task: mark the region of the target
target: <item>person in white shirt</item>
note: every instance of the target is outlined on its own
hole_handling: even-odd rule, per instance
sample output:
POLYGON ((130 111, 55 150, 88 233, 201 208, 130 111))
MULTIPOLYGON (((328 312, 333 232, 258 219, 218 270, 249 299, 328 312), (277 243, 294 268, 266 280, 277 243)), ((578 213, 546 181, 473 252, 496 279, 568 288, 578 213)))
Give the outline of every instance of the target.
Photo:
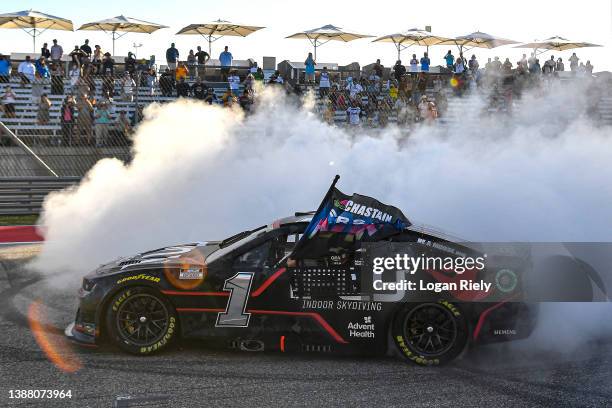
POLYGON ((320 74, 319 83, 319 91, 321 96, 324 96, 328 94, 331 85, 329 75, 329 71, 328 73, 327 67, 323 67, 323 69, 320 74))
POLYGON ((233 95, 237 97, 239 93, 240 82, 240 78, 238 75, 236 70, 231 70, 227 79, 229 86, 230 89, 233 94, 233 95))
POLYGON ((73 63, 70 70, 68 74, 72 91, 72 92, 76 94, 76 87, 79 81, 79 79, 81 75, 81 70, 79 66, 75 63, 73 63))
POLYGON ((53 40, 53 45, 50 50, 50 54, 52 62, 59 62, 61 59, 63 55, 63 48, 58 44, 56 39, 53 40))
POLYGON ((134 90, 136 84, 129 73, 130 72, 126 72, 123 79, 122 84, 122 95, 124 100, 129 102, 133 102, 134 90))
POLYGON ((417 58, 416 59, 416 54, 414 54, 413 53, 412 58, 410 61, 410 72, 414 72, 412 73, 418 72, 418 66, 419 62, 417 58))
POLYGON ((26 56, 25 60, 19 64, 18 69, 18 73, 20 74, 23 83, 29 83, 33 81, 35 77, 36 67, 31 61, 30 56, 26 56))
POLYGON ((349 91, 349 95, 351 99, 355 99, 357 95, 363 91, 363 87, 358 83, 353 81, 352 77, 348 77, 347 79, 347 83, 346 90, 349 91))
POLYGON ((353 126, 357 126, 360 125, 360 120, 361 108, 352 102, 351 104, 347 110, 347 113, 349 124, 353 126))

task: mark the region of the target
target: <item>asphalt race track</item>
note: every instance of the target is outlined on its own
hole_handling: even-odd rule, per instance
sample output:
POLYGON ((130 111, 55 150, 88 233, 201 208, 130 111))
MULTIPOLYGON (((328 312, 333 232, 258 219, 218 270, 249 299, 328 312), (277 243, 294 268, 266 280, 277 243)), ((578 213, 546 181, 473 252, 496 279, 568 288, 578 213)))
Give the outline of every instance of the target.
POLYGON ((288 355, 273 353, 224 352, 209 350, 194 343, 180 344, 158 356, 138 357, 127 355, 109 346, 96 349, 71 348, 61 358, 80 362, 81 368, 75 373, 64 373, 50 362, 33 337, 27 317, 31 303, 39 299, 47 317, 43 325, 50 338, 62 341, 64 336, 52 334, 62 329, 72 320, 76 302, 75 289, 49 289, 49 280, 24 268, 24 263, 36 250, 36 246, 0 247, 0 406, 41 406, 111 407, 118 396, 133 398, 123 401, 121 406, 189 407, 196 406, 350 406, 455 407, 603 407, 612 405, 612 343, 589 344, 587 352, 567 355, 506 345, 488 346, 469 352, 458 362, 442 368, 422 368, 392 358, 378 359, 335 358, 317 355, 288 355), (43 389, 72 390, 72 399, 57 400, 9 399, 10 389, 43 389))

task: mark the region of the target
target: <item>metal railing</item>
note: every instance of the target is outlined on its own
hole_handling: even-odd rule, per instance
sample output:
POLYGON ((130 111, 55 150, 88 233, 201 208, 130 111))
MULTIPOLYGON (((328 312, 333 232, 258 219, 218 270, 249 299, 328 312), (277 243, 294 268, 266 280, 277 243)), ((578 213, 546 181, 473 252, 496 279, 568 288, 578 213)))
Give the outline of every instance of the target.
POLYGON ((46 195, 54 191, 60 190, 79 182, 81 178, 75 177, 36 177, 32 178, 16 177, 0 178, 0 215, 22 215, 39 214, 46 195))

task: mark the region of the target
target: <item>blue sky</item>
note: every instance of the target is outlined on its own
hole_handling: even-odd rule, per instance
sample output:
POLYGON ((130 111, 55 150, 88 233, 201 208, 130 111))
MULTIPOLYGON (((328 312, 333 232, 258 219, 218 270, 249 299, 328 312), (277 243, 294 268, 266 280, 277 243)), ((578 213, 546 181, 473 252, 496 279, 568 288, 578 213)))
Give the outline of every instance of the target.
MULTIPOLYGON (((185 25, 220 18, 248 24, 268 27, 246 38, 223 38, 213 45, 213 56, 217 56, 224 45, 228 45, 237 59, 254 58, 261 61, 262 56, 276 56, 278 62, 284 59, 303 61, 310 47, 306 40, 288 40, 283 38, 292 33, 330 23, 354 31, 375 35, 382 35, 410 28, 431 25, 434 32, 449 36, 461 35, 478 30, 519 41, 530 41, 557 35, 606 45, 602 48, 576 51, 585 63, 588 58, 595 66, 595 71, 612 69, 612 0, 581 0, 578 7, 576 2, 545 0, 517 0, 502 3, 490 0, 472 0, 465 2, 441 0, 423 3, 422 8, 409 1, 396 1, 380 2, 360 0, 336 2, 314 0, 307 2, 236 0, 231 1, 185 0, 174 2, 156 0, 140 1, 111 0, 84 2, 61 0, 33 0, 27 1, 3 0, 0 4, 0 13, 22 10, 29 8, 71 19, 77 29, 83 23, 122 14, 171 26, 152 35, 130 34, 117 41, 116 54, 125 56, 135 43, 144 45, 138 49, 138 56, 154 54, 161 58, 170 42, 175 42, 184 56, 189 49, 206 43, 196 36, 175 36, 176 32, 185 25)), ((380 57, 386 65, 392 64, 397 56, 392 44, 372 44, 368 39, 347 44, 331 42, 319 49, 319 62, 333 62, 348 63, 354 61, 367 64, 380 57)), ((40 43, 56 38, 68 49, 88 38, 92 44, 100 44, 106 50, 110 50, 112 44, 108 35, 97 32, 69 32, 49 31, 42 34, 40 43)), ((32 48, 31 38, 18 30, 0 30, 0 53, 30 52, 32 48)), ((492 51, 478 50, 471 51, 481 60, 497 55, 510 58, 514 63, 525 50, 502 47, 492 51)), ((448 47, 434 47, 429 51, 434 63, 442 63, 442 57, 448 47)), ((407 49, 402 56, 405 61, 414 52, 421 55, 424 48, 407 49)), ((554 54, 566 58, 572 53, 564 52, 554 54)))

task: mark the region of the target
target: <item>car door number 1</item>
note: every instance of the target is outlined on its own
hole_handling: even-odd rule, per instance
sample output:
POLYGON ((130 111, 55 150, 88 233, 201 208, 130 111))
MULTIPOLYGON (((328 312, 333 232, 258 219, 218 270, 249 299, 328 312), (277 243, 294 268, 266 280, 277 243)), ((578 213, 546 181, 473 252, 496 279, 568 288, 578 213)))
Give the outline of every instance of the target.
POLYGON ((230 292, 228 303, 224 312, 219 312, 217 316, 216 327, 248 327, 251 314, 246 312, 247 303, 249 296, 254 275, 254 272, 238 272, 232 277, 225 280, 223 289, 230 292))

